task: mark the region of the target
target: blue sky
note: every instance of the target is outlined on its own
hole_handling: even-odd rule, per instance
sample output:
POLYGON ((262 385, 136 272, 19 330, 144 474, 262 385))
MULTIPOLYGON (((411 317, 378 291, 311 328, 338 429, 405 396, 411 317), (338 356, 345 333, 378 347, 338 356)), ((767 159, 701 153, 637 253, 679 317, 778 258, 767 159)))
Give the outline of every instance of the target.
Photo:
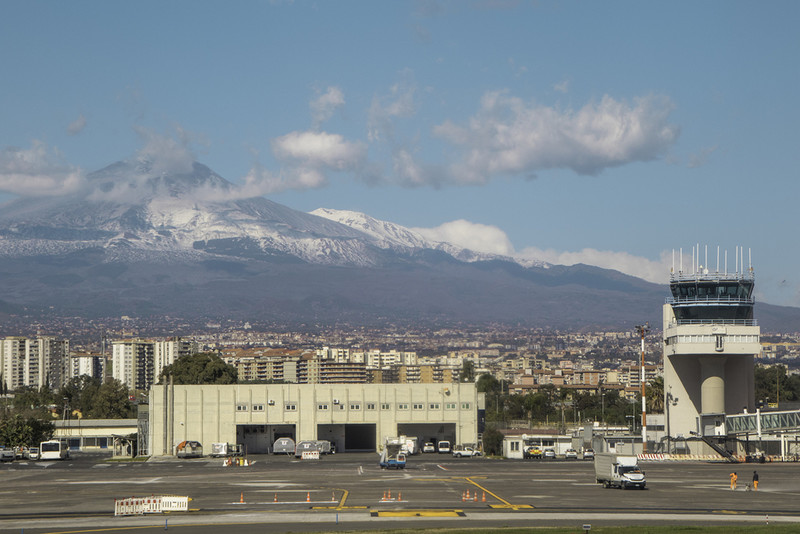
POLYGON ((171 161, 190 156, 250 192, 306 212, 321 207, 359 211, 474 248, 564 264, 583 262, 616 269, 654 281, 667 281, 673 250, 708 244, 711 268, 716 267, 716 246, 728 251, 730 271, 736 245, 751 249, 759 299, 777 304, 800 306, 800 247, 797 230, 800 107, 796 104, 800 67, 800 2, 629 2, 483 1, 105 2, 4 2, 0 28, 3 76, 0 85, 0 189, 3 197, 62 194, 89 172, 141 153, 171 161))

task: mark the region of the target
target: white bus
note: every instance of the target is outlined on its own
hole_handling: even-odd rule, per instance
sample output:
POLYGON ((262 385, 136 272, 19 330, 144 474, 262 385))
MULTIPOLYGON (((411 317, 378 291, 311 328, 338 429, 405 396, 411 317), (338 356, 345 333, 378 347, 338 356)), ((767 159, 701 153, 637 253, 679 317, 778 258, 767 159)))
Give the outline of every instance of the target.
POLYGON ((59 440, 48 440, 40 443, 40 460, 61 460, 69 458, 69 451, 66 444, 59 440))

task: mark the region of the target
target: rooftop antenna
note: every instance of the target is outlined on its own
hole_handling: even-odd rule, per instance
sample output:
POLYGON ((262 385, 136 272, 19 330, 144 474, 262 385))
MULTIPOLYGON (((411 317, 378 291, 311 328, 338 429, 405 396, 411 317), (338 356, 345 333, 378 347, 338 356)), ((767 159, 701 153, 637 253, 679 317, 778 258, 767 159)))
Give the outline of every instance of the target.
POLYGON ((708 271, 708 250, 707 245, 708 244, 704 245, 705 258, 704 263, 705 264, 704 269, 704 273, 707 273, 708 271))
POLYGON ((733 272, 737 273, 739 272, 738 268, 739 254, 739 247, 737 244, 735 251, 736 258, 735 263, 735 271, 733 272))
POLYGON ((675 251, 676 250, 672 249, 672 263, 671 274, 674 274, 675 272, 675 251))
POLYGON ((753 272, 752 271, 752 263, 751 252, 751 248, 748 248, 748 261, 749 271, 753 272))
POLYGON ((727 262, 728 258, 727 251, 726 249, 724 252, 724 274, 727 275, 727 262))
POLYGON ((679 248, 679 257, 680 261, 679 265, 680 271, 682 274, 683 270, 682 249, 682 248, 683 247, 679 248))
POLYGON ((717 249, 716 267, 716 271, 717 275, 719 273, 720 259, 720 248, 718 244, 717 249))

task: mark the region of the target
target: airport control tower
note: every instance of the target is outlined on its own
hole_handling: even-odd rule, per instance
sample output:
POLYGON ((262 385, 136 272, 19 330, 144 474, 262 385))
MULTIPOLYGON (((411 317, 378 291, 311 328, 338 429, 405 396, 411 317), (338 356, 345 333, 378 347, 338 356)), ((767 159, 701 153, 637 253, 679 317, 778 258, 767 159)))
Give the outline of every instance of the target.
POLYGON ((674 252, 670 284, 671 294, 663 308, 663 322, 664 386, 666 421, 665 431, 673 438, 688 437, 694 433, 703 436, 724 435, 724 415, 754 409, 754 359, 760 352, 760 329, 753 315, 754 303, 753 295, 754 279, 748 251, 748 266, 744 268, 744 252, 737 246, 733 272, 728 272, 726 251, 723 270, 719 266, 719 250, 717 250, 717 268, 713 273, 707 268, 708 252, 705 248, 705 266, 700 263, 700 245, 692 251, 692 267, 683 271, 683 252, 680 253, 680 265, 676 271, 674 252))

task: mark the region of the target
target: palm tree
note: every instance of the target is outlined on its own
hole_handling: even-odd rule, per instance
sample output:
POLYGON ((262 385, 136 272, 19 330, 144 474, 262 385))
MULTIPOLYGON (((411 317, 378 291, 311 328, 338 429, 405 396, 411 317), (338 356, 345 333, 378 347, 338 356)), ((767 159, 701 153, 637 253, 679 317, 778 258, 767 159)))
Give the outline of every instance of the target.
POLYGON ((648 412, 653 413, 664 413, 664 381, 663 377, 655 377, 646 387, 646 403, 648 412))

